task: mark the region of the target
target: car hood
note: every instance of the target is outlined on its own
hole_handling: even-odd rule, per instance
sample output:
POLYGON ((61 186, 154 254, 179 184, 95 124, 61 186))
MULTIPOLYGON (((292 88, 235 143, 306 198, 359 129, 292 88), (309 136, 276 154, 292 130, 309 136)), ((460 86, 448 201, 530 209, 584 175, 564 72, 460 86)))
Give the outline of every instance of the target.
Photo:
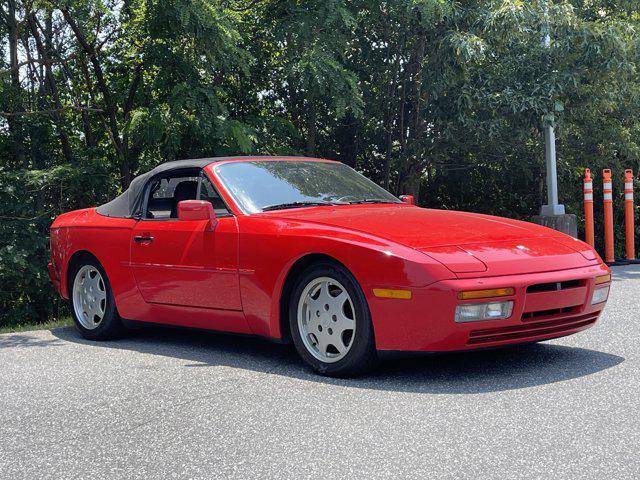
POLYGON ((596 264, 599 260, 596 253, 586 244, 554 230, 531 223, 473 213, 427 209, 404 205, 356 205, 348 206, 308 208, 271 212, 275 216, 292 220, 310 222, 362 232, 392 241, 419 250, 442 263, 459 276, 491 276, 559 270, 596 264))

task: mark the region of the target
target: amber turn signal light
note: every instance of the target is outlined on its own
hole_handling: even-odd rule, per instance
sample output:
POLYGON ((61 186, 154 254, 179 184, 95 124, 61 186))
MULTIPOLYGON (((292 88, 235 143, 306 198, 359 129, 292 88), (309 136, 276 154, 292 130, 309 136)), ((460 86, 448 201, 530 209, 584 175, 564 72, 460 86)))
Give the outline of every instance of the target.
POLYGON ((595 284, 597 285, 610 282, 611 280, 611 274, 607 274, 605 275, 597 276, 595 279, 595 284))
POLYGON ((511 287, 506 288, 490 289, 485 290, 465 291, 458 293, 458 299, 462 300, 490 298, 510 296, 514 295, 515 289, 511 287))
POLYGON ((412 299, 412 292, 408 290, 398 290, 386 289, 374 288, 373 291, 374 295, 379 298, 404 299, 412 299))

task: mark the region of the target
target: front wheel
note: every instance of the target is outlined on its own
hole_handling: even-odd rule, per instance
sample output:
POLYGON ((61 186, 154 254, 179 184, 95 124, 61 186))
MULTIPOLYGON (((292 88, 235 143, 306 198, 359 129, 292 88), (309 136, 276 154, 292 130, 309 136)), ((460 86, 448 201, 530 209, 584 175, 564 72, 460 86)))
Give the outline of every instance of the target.
POLYGON ((124 334, 125 328, 117 312, 110 284, 104 270, 97 260, 87 257, 75 263, 71 268, 69 289, 72 315, 76 327, 83 337, 93 340, 105 340, 119 337, 124 334))
POLYGON ((342 377, 358 375, 371 369, 376 364, 376 354, 374 337, 369 310, 362 290, 350 272, 338 264, 324 263, 311 266, 301 275, 293 290, 289 311, 290 328, 296 349, 302 358, 317 372, 324 375, 342 377))

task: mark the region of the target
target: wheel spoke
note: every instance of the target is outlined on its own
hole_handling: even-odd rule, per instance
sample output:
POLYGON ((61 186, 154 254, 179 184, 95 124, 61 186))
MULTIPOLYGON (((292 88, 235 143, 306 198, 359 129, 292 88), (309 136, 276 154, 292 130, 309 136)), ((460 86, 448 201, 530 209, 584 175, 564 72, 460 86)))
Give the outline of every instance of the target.
POLYGON ((99 290, 99 284, 101 277, 98 271, 97 270, 93 270, 95 271, 91 272, 96 274, 91 278, 91 285, 95 291, 99 290))
POLYGON ((333 323, 335 324, 335 328, 341 335, 343 331, 351 330, 355 330, 355 321, 347 317, 341 312, 337 317, 337 321, 333 323))
POLYGON ((339 295, 335 297, 331 297, 330 304, 332 315, 343 311, 344 303, 348 301, 349 297, 346 292, 342 291, 339 295))
POLYGON ((95 313, 93 305, 89 304, 86 307, 85 311, 88 322, 93 323, 94 323, 94 317, 95 313))
POLYGON ((311 318, 317 317, 316 313, 317 311, 321 311, 322 306, 320 301, 318 300, 314 300, 313 298, 309 297, 309 299, 307 303, 307 309, 311 318))
POLYGON ((331 299, 329 292, 329 287, 328 282, 323 282, 321 286, 320 293, 320 297, 319 295, 318 300, 323 306, 328 303, 331 299))
MULTIPOLYGON (((98 300, 96 300, 95 308, 97 316, 98 315, 101 321, 104 316, 105 314, 105 308, 103 308, 102 303, 102 301, 98 300)), ((106 308, 106 303, 105 306, 106 308)))
POLYGON ((343 355, 348 351, 348 347, 347 346, 343 344, 341 337, 339 337, 336 341, 332 343, 336 349, 337 349, 339 354, 343 355))
POLYGON ((97 292, 93 292, 95 293, 95 297, 98 302, 106 299, 106 292, 103 290, 98 290, 97 292))
POLYGON ((326 335, 322 333, 318 334, 315 335, 315 336, 317 340, 317 347, 320 353, 324 355, 328 354, 327 353, 327 348, 329 344, 328 340, 326 335))
POLYGON ((307 327, 309 332, 312 333, 317 334, 318 330, 319 322, 317 318, 316 318, 312 315, 311 319, 307 322, 307 327))

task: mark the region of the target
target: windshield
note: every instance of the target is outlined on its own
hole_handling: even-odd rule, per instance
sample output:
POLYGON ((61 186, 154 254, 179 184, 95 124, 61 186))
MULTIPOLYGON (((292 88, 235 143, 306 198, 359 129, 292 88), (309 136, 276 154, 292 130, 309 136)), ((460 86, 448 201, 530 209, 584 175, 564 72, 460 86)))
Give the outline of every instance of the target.
POLYGON ((331 162, 303 161, 256 161, 230 162, 215 167, 216 173, 227 189, 245 213, 255 213, 264 211, 307 206, 364 203, 402 203, 398 199, 351 168, 341 163, 331 162))

